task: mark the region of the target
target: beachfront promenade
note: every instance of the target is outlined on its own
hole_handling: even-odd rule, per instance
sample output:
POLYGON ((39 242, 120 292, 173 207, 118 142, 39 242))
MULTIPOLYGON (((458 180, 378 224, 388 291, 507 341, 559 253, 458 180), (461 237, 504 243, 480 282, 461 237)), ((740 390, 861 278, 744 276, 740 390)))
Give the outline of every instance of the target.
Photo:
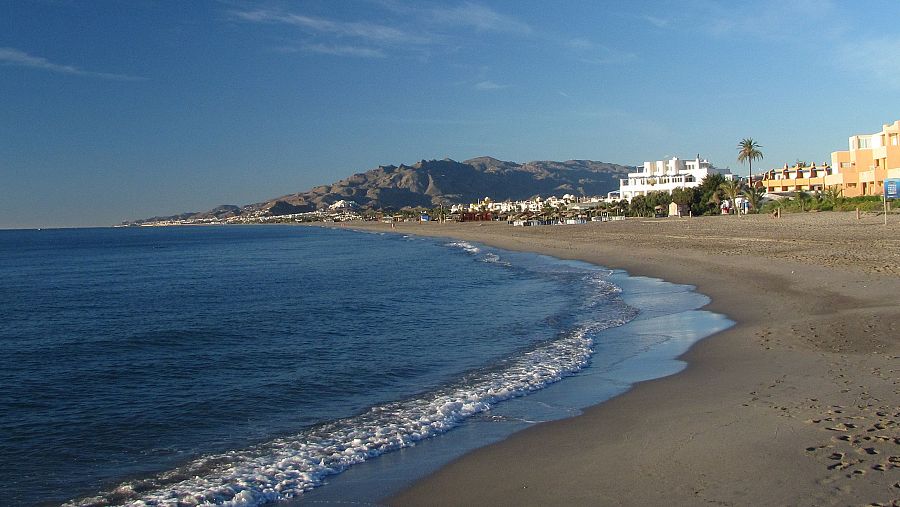
MULTIPOLYGON (((526 250, 591 262, 694 286, 713 299, 708 309, 730 316, 738 325, 698 344, 683 357, 690 366, 679 375, 640 384, 628 393, 587 411, 580 417, 535 426, 498 444, 476 451, 388 501, 395 505, 694 505, 888 505, 900 499, 900 261, 900 219, 883 226, 882 217, 867 215, 857 221, 854 213, 789 214, 779 221, 763 215, 702 217, 690 219, 640 219, 566 227, 513 228, 501 223, 439 224, 397 223, 397 232, 454 237, 514 250, 526 250)), ((391 228, 382 224, 369 224, 365 227, 391 228)))

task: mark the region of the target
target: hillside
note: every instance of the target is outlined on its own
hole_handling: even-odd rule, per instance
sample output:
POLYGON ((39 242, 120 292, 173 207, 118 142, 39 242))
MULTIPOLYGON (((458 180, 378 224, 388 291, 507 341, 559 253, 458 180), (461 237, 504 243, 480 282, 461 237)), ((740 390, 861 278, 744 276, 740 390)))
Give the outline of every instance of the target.
MULTIPOLYGON (((330 185, 317 186, 308 191, 280 196, 266 201, 241 207, 225 204, 207 212, 180 214, 176 218, 225 218, 251 212, 265 211, 274 216, 320 209, 340 200, 351 200, 366 208, 390 209, 470 202, 489 196, 496 201, 525 199, 538 195, 543 196, 568 194, 583 195, 603 195, 619 187, 619 181, 632 167, 608 163, 583 160, 556 161, 535 161, 522 164, 498 160, 490 157, 481 157, 461 162, 448 159, 427 161, 423 160, 413 165, 381 166, 363 173, 358 173, 330 185)), ((156 217, 133 222, 137 223, 165 219, 170 217, 156 217)))

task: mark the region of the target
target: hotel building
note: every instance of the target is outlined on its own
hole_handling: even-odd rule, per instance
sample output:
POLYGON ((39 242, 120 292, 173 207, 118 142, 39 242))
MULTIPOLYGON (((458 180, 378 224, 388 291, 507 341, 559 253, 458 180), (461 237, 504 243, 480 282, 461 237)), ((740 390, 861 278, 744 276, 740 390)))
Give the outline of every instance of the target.
POLYGON ((727 169, 718 169, 714 167, 705 159, 700 159, 699 155, 694 160, 683 160, 676 157, 666 160, 644 162, 642 170, 634 173, 628 173, 628 179, 620 179, 620 198, 630 200, 636 196, 642 196, 654 191, 670 192, 677 188, 689 188, 699 186, 703 179, 710 174, 722 174, 727 179, 734 179, 734 175, 727 169))

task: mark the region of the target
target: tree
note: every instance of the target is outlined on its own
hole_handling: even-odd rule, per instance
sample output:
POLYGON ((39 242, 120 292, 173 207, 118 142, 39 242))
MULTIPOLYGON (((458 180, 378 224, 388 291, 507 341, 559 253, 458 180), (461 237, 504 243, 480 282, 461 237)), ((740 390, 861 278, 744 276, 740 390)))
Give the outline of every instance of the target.
POLYGON ((749 167, 749 174, 748 183, 752 186, 752 161, 763 159, 763 153, 759 150, 762 146, 757 142, 751 138, 745 138, 739 142, 738 146, 739 154, 737 160, 742 163, 747 160, 749 167))
POLYGON ((638 195, 632 198, 629 204, 629 209, 632 215, 641 217, 646 216, 649 206, 645 197, 646 196, 638 195))
POLYGON ((715 214, 719 212, 718 206, 721 201, 721 195, 720 185, 725 182, 724 176, 717 173, 706 175, 701 182, 694 195, 692 210, 695 215, 704 215, 715 214))
POLYGON ((740 195, 741 191, 741 184, 736 180, 728 180, 720 184, 720 188, 727 199, 728 198, 731 202, 731 208, 737 212, 736 205, 736 198, 740 195))
POLYGON ((824 190, 823 195, 824 200, 834 208, 838 207, 843 201, 842 190, 841 186, 837 185, 831 185, 824 190))
POLYGON ((661 191, 652 191, 647 193, 646 200, 647 208, 652 211, 656 210, 657 206, 661 206, 665 210, 671 202, 671 196, 669 192, 661 191))
POLYGON ((552 220, 555 209, 548 203, 544 202, 542 207, 541 214, 541 220, 544 221, 552 220))
POLYGON ((671 200, 680 206, 689 206, 693 204, 695 200, 696 190, 693 188, 674 188, 671 193, 671 200))
POLYGON ((765 191, 761 188, 752 186, 743 190, 742 194, 748 201, 750 205, 751 209, 758 213, 760 209, 763 198, 765 191))
POLYGON ((798 202, 801 212, 806 211, 806 204, 812 199, 809 193, 802 191, 797 191, 794 193, 794 197, 798 202))

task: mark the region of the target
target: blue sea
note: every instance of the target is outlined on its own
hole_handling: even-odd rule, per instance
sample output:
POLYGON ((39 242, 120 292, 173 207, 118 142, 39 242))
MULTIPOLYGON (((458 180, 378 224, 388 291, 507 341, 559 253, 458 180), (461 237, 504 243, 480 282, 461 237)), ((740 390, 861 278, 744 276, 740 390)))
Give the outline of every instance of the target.
POLYGON ((461 241, 295 226, 202 227, 0 231, 0 475, 4 504, 130 505, 261 504, 288 499, 298 502, 376 502, 469 449, 493 442, 537 422, 575 415, 583 408, 626 391, 635 382, 676 372, 685 366, 675 358, 696 341, 731 324, 725 317, 700 310, 709 300, 686 286, 639 278, 591 264, 499 250, 461 241))

